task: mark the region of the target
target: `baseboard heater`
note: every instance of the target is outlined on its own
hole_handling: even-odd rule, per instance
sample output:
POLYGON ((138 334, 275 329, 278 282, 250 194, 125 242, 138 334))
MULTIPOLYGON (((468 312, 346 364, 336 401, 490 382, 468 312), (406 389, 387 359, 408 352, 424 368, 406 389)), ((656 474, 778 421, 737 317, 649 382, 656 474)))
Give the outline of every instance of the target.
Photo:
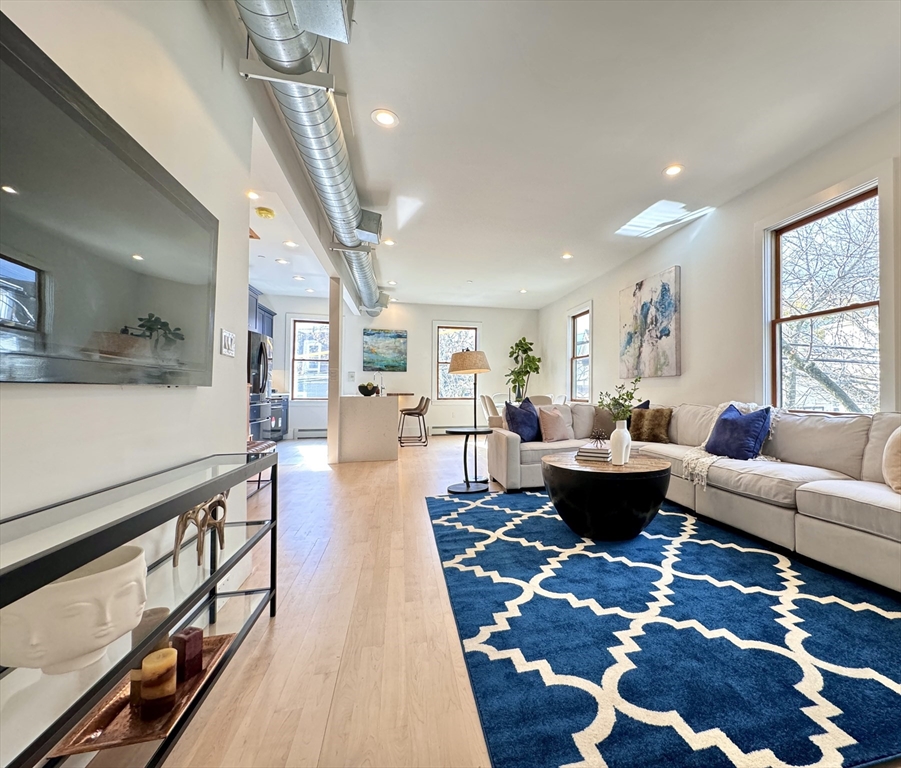
POLYGON ((327 430, 323 429, 306 429, 294 428, 292 435, 292 439, 302 439, 325 438, 327 437, 327 430))

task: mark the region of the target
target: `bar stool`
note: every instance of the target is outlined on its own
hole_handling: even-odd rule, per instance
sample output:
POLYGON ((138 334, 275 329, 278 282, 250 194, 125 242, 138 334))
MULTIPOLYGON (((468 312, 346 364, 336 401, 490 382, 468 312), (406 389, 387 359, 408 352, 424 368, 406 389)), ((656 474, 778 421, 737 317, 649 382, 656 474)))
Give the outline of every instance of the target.
POLYGON ((398 432, 398 441, 401 447, 412 445, 427 446, 429 441, 425 417, 429 409, 430 403, 430 398, 423 396, 416 407, 401 410, 398 432), (414 436, 404 437, 404 431, 405 420, 407 416, 418 418, 419 436, 414 436))

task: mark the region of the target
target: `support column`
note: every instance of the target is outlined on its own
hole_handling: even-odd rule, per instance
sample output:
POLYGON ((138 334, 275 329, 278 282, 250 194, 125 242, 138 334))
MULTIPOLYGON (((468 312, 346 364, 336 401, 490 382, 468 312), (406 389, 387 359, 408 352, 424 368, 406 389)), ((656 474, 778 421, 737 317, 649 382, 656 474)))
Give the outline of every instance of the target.
POLYGON ((329 293, 329 354, 327 444, 328 464, 339 464, 340 448, 340 409, 343 368, 342 364, 343 322, 343 288, 341 278, 331 277, 329 293))

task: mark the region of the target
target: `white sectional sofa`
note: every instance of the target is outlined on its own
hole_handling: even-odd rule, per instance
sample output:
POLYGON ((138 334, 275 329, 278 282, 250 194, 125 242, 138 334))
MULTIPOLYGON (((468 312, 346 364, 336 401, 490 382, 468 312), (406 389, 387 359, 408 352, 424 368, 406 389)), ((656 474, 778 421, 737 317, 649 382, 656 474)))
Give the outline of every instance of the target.
MULTIPOLYGON (((687 451, 704 442, 716 418, 715 406, 684 404, 674 408, 669 430, 670 443, 636 443, 641 453, 669 460, 673 468, 667 498, 707 517, 715 519, 812 558, 901 592, 901 497, 882 481, 882 459, 887 438, 901 423, 901 413, 878 413, 873 416, 775 413, 771 438, 764 444, 762 453, 780 459, 776 462, 719 459, 710 469, 704 489, 686 479, 681 460, 687 451)), ((579 448, 590 436, 596 408, 586 404, 556 406, 573 425, 574 441, 523 443, 516 434, 499 427, 488 437, 488 474, 508 490, 542 487, 541 456, 579 448)))

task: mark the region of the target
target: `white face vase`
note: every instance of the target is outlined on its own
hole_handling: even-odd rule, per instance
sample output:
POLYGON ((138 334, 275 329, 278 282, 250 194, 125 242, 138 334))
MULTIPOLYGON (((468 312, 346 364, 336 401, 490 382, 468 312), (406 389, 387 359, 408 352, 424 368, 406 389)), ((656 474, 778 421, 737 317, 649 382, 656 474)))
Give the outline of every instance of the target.
POLYGON ((86 667, 104 657, 107 646, 137 626, 146 603, 146 566, 143 548, 127 545, 110 552, 0 610, 0 664, 11 667, 39 668, 46 674, 62 674, 86 667))

